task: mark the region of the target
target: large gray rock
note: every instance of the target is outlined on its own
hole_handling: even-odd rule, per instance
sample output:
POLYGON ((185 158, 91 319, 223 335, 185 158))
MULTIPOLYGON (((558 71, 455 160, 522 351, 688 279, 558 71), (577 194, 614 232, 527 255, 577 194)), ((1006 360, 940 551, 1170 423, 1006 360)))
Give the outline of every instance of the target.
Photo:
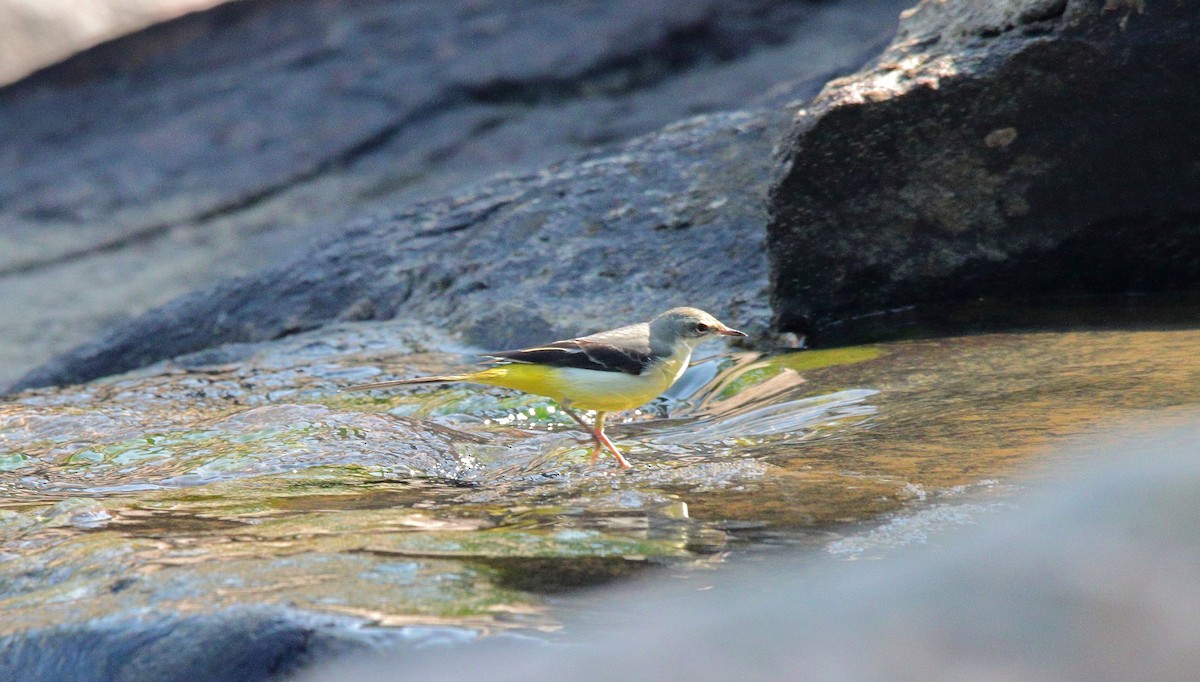
MULTIPOLYGON (((0 133, 8 172, 0 179, 0 201, 5 230, 0 272, 27 269, 86 250, 150 236, 189 223, 202 223, 267 199, 334 169, 347 169, 400 136, 411 154, 453 156, 478 127, 493 128, 539 104, 635 91, 701 64, 727 60, 788 37, 806 13, 805 7, 765 0, 728 4, 711 1, 598 3, 585 0, 532 7, 510 0, 481 2, 279 2, 267 0, 226 4, 90 51, 0 92, 0 133), (85 227, 94 234, 83 240, 68 238, 85 227)), ((397 158, 393 147, 392 174, 371 173, 374 193, 385 194, 424 171, 416 158, 397 158)), ((610 139, 631 136, 618 125, 574 125, 569 134, 610 139)), ((638 133, 683 117, 676 104, 671 112, 638 133)), ((344 190, 369 191, 349 179, 344 190)), ((569 135, 561 121, 556 132, 559 138, 569 135)))
POLYGON ((781 81, 842 65, 842 49, 861 50, 866 33, 846 17, 828 39, 802 41, 796 30, 816 17, 811 33, 822 37, 822 23, 809 5, 776 0, 659 2, 577 2, 530 5, 523 2, 339 2, 248 0, 180 19, 99 47, 0 91, 0 295, 6 322, 0 334, 0 380, 5 382, 126 318, 218 279, 279 263, 313 239, 382 204, 433 195, 502 170, 529 169, 578 154, 598 143, 624 140, 695 113, 730 108, 781 81))
POLYGON ((704 307, 737 325, 766 326, 766 264, 762 236, 771 126, 783 122, 775 113, 713 115, 685 123, 610 153, 554 167, 543 172, 496 180, 469 192, 356 222, 351 228, 298 259, 245 278, 226 281, 182 297, 64 355, 20 380, 18 387, 85 381, 222 343, 266 340, 317 327, 334 320, 414 317, 466 332, 467 340, 486 347, 521 345, 641 320, 680 303, 704 307))
POLYGON ((895 41, 872 66, 851 77, 833 82, 796 120, 773 199, 769 239, 776 322, 784 331, 838 333, 830 326, 859 315, 917 304, 973 298, 1187 289, 1200 283, 1200 129, 1195 124, 1200 104, 1200 6, 1193 2, 1090 0, 1015 0, 986 3, 927 1, 906 13, 895 41))
MULTIPOLYGON (((636 321, 677 303, 699 304, 742 324, 766 328, 766 263, 762 245, 773 138, 787 116, 784 102, 810 98, 831 73, 848 72, 869 57, 903 3, 845 2, 816 10, 790 3, 573 3, 529 10, 498 0, 470 10, 448 3, 348 4, 330 28, 327 4, 236 3, 146 34, 186 46, 152 56, 135 69, 126 63, 128 48, 99 51, 2 93, 0 119, 30 125, 9 156, 29 160, 27 171, 0 180, 0 204, 14 218, 6 234, 24 249, 6 249, 0 273, 28 273, 100 252, 178 244, 177 232, 204 231, 230 242, 208 252, 218 272, 279 262, 301 233, 335 232, 337 236, 285 265, 207 288, 128 323, 23 378, 19 387, 81 381, 227 342, 265 340, 340 319, 418 317, 465 333, 474 344, 500 346, 597 329, 596 310, 608 310, 612 324, 636 321), (440 199, 396 210, 395 205, 503 169, 531 168, 570 155, 577 159, 539 172, 519 172, 440 199), (757 95, 756 110, 695 118, 630 143, 583 154, 597 144, 628 138, 696 112, 746 104, 757 95), (98 113, 61 94, 72 77, 84 80, 71 91, 105 103, 98 113), (48 114, 67 100, 74 126, 48 114), (375 217, 350 220, 372 204, 375 217), (73 237, 83 223, 92 226, 84 240, 73 237), (123 77, 101 78, 107 67, 123 77)), ((167 265, 188 259, 172 250, 167 265)))

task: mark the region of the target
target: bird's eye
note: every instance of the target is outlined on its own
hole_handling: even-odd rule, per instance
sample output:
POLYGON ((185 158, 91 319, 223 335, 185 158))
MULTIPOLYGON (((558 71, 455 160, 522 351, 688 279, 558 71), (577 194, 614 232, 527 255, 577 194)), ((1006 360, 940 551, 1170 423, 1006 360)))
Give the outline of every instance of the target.
POLYGON ((704 323, 697 323, 695 326, 695 330, 697 333, 704 334, 710 331, 711 327, 704 323))

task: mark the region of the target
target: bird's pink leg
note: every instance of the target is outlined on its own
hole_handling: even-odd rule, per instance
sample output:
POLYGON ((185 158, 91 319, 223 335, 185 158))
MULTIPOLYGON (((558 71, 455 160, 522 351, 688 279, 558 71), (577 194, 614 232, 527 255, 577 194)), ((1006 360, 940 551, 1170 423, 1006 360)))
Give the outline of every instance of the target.
POLYGON ((595 465, 598 461, 600 451, 606 448, 614 455, 621 468, 626 469, 632 468, 619 451, 603 431, 604 421, 606 416, 606 412, 598 412, 596 420, 594 425, 589 425, 566 405, 561 405, 562 410, 589 432, 595 445, 592 449, 590 455, 590 464, 595 465))
MULTIPOLYGON (((622 469, 628 469, 632 468, 628 461, 623 457, 617 448, 606 435, 603 430, 606 412, 598 412, 594 426, 593 435, 597 441, 605 446, 614 456, 622 469)), ((593 463, 595 462, 598 453, 593 452, 593 463)))
POLYGON ((590 462, 593 466, 597 463, 599 451, 603 448, 603 444, 596 435, 594 427, 587 423, 566 405, 562 404, 561 406, 564 412, 577 422, 584 430, 588 432, 594 445, 590 452, 590 462))

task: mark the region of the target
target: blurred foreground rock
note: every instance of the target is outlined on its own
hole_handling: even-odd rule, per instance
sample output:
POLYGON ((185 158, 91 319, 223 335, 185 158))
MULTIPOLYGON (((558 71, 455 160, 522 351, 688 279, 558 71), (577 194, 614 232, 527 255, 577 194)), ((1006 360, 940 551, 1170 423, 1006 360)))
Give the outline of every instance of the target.
POLYGON ((299 676, 307 682, 471 679, 483 675, 496 680, 565 679, 813 680, 900 681, 937 680, 1113 680, 1189 681, 1200 665, 1200 520, 1200 427, 1193 412, 1181 426, 1162 431, 1133 430, 1090 446, 1116 460, 1092 474, 1059 480, 1028 501, 1028 508, 991 517, 985 525, 935 540, 938 547, 899 553, 883 561, 799 568, 781 559, 755 570, 723 575, 685 593, 661 583, 600 594, 608 617, 576 626, 568 646, 503 643, 453 653, 442 650, 386 658, 376 662, 349 662, 299 676))
POLYGON ((857 316, 911 305, 973 298, 1185 290, 1200 284, 1200 129, 1194 124, 1200 103, 1200 6, 1193 2, 1086 0, 926 1, 906 13, 894 43, 867 70, 833 82, 797 117, 772 202, 769 236, 775 322, 781 330, 837 336, 837 324, 857 316))

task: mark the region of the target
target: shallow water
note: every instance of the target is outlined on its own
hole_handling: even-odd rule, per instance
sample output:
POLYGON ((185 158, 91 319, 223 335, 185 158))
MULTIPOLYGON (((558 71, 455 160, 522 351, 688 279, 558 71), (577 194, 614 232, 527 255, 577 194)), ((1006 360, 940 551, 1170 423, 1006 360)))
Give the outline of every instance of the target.
POLYGON ((546 596, 658 568, 683 576, 788 544, 839 560, 873 556, 886 547, 920 542, 939 529, 964 524, 1004 500, 1014 480, 1039 470, 1062 439, 1127 421, 1146 410, 1200 404, 1199 330, 990 334, 768 356, 751 353, 713 355, 698 362, 666 397, 611 424, 610 433, 636 467, 630 472, 588 464, 587 442, 549 400, 483 387, 422 387, 381 394, 338 394, 337 387, 379 378, 451 370, 466 360, 450 340, 407 324, 351 324, 227 354, 238 361, 222 365, 161 366, 90 385, 23 394, 0 408, 0 634, 114 614, 205 611, 247 604, 281 605, 357 617, 378 625, 451 624, 486 631, 512 627, 554 628, 559 603, 546 596))

